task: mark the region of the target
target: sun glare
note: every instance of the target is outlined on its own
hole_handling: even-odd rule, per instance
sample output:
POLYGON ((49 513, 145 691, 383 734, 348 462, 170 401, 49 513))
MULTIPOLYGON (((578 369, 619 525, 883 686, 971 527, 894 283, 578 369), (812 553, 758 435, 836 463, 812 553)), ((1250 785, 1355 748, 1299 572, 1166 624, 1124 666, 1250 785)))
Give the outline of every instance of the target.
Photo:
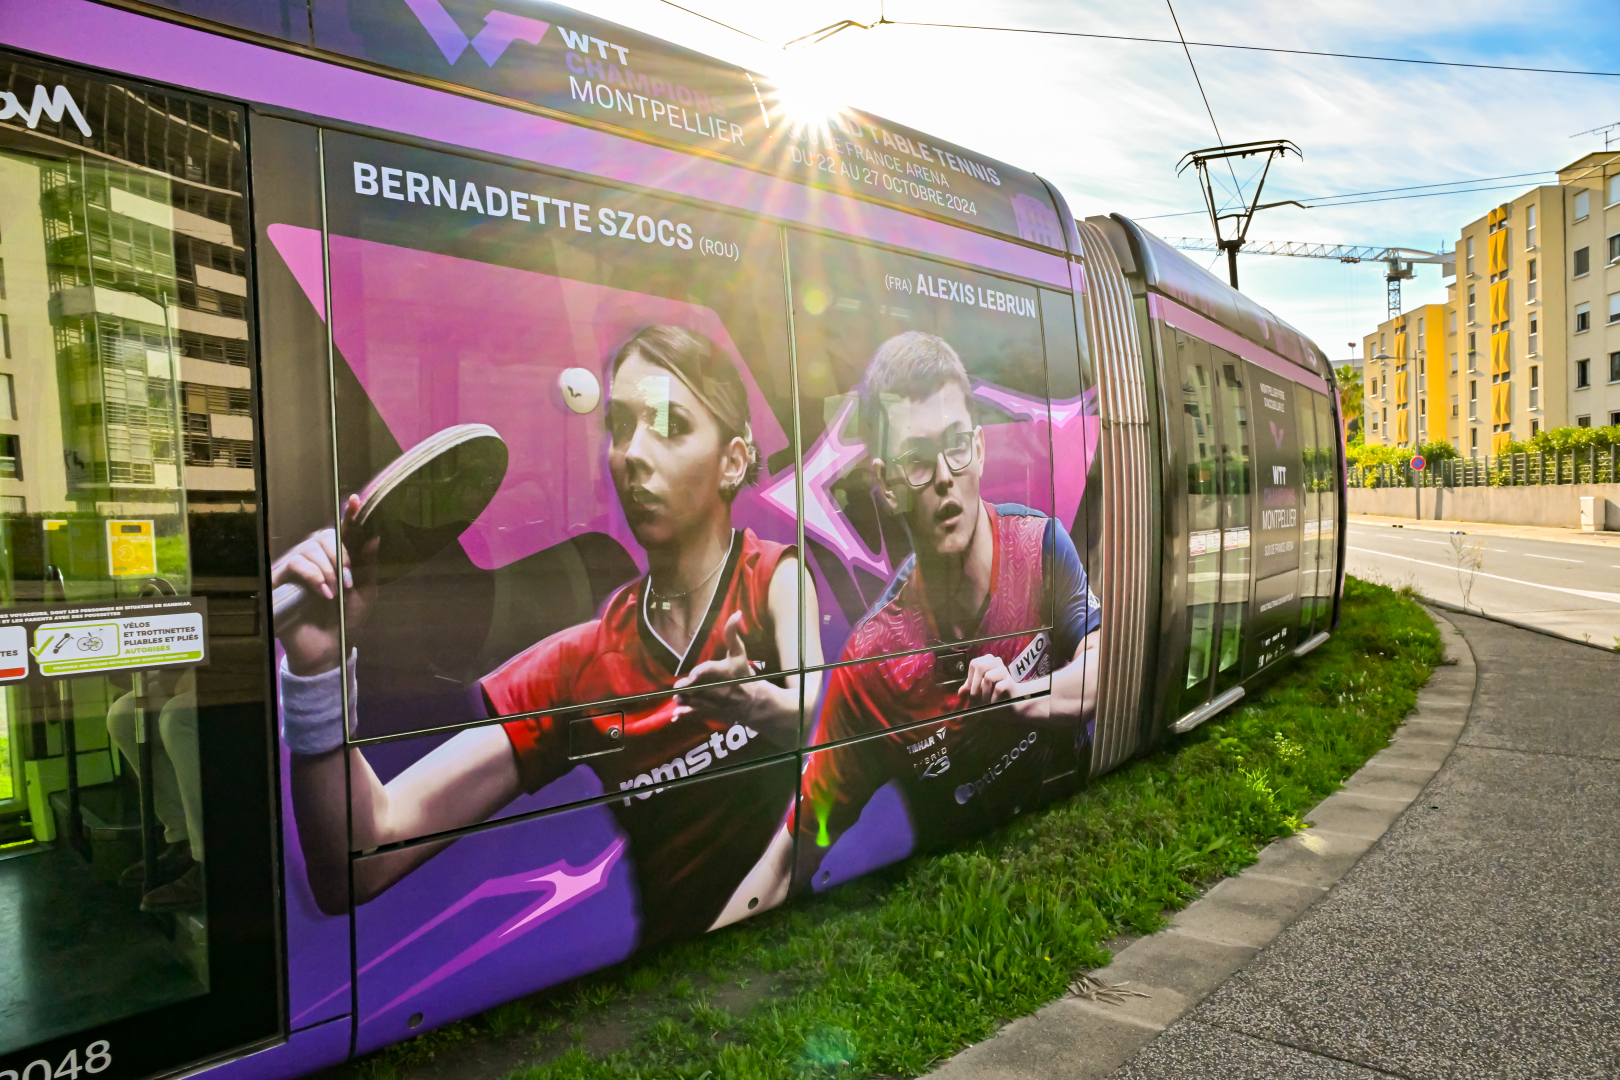
POLYGON ((827 75, 827 65, 813 63, 811 58, 791 54, 762 88, 773 126, 779 124, 793 131, 824 127, 828 121, 842 116, 846 105, 836 97, 827 75))

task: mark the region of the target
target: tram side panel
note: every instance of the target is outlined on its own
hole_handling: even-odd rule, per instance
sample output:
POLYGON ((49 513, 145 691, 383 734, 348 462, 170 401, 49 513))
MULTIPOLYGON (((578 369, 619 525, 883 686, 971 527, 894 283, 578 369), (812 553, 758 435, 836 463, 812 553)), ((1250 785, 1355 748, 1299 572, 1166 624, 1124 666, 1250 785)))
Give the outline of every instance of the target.
MULTIPOLYGON (((323 259, 319 244, 291 264, 270 254, 291 229, 319 231, 322 211, 318 186, 307 179, 318 174, 319 136, 317 128, 255 115, 251 118, 257 280, 265 330, 261 342, 268 544, 273 560, 308 535, 334 528, 337 502, 333 479, 331 392, 325 324, 309 296, 324 296, 323 259)), ((323 911, 312 890, 304 851, 298 846, 290 752, 284 738, 280 742, 282 834, 287 841, 283 853, 288 1022, 293 1031, 347 1014, 350 1009, 349 921, 345 913, 323 911)), ((337 600, 312 595, 303 603, 302 618, 336 625, 337 600)), ((326 872, 330 878, 348 872, 340 851, 326 872)), ((279 644, 274 648, 277 669, 286 661, 279 644)))

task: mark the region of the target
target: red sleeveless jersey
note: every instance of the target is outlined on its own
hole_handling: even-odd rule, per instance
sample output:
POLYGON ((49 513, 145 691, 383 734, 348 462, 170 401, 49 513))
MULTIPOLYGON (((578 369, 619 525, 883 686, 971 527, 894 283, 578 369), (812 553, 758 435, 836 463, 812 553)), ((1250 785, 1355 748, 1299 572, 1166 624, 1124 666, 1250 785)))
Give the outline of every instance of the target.
POLYGON ((624 791, 626 797, 608 802, 628 836, 641 894, 641 946, 707 929, 784 819, 792 796, 771 783, 723 780, 666 791, 659 785, 698 773, 795 750, 799 730, 758 730, 724 716, 689 713, 676 719, 672 684, 702 662, 725 658, 725 626, 736 611, 743 614, 742 634, 751 663, 764 676, 782 668, 767 600, 771 579, 783 558, 796 555, 792 547, 761 540, 749 529, 735 534, 712 607, 684 657, 676 655, 651 629, 645 611, 646 577, 622 587, 607 601, 600 618, 557 633, 521 653, 481 680, 484 693, 497 716, 538 713, 505 723, 524 788, 531 793, 584 764, 598 775, 606 792, 624 791), (622 715, 621 749, 583 759, 571 759, 569 724, 584 714, 603 733, 622 715))

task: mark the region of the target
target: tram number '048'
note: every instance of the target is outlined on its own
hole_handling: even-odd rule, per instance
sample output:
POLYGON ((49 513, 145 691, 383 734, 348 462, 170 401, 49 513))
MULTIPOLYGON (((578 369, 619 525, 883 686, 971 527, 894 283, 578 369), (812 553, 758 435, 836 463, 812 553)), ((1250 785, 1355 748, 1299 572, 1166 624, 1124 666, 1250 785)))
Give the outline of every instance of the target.
POLYGON ((91 1074, 99 1074, 111 1066, 110 1043, 106 1040, 99 1040, 87 1046, 82 1066, 80 1062, 77 1049, 70 1049, 62 1061, 54 1067, 47 1059, 37 1059, 29 1063, 20 1075, 15 1069, 0 1070, 0 1080, 76 1080, 81 1071, 91 1074))

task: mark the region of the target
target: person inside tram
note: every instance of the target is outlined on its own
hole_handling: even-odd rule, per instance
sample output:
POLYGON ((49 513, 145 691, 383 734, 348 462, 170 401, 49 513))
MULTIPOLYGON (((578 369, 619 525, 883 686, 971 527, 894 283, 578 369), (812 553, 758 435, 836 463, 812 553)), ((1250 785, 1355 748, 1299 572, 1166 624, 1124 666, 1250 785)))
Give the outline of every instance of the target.
MULTIPOLYGON (((153 888, 142 895, 141 910, 151 912, 180 911, 202 903, 204 848, 201 805, 201 772, 197 734, 197 706, 194 669, 178 671, 157 670, 146 674, 150 731, 155 731, 152 747, 153 802, 156 815, 163 828, 166 847, 157 854, 153 888)), ((106 724, 110 737, 135 774, 139 775, 135 693, 118 696, 106 713, 106 724)), ((142 888, 147 877, 144 858, 124 870, 118 883, 125 888, 142 888)))
MULTIPOLYGON (((355 850, 369 849, 472 825, 570 772, 569 707, 647 694, 660 695, 623 705, 622 750, 587 759, 605 790, 636 793, 607 803, 628 836, 640 896, 640 945, 726 924, 783 900, 791 874, 790 799, 777 787, 754 781, 708 783, 671 791, 655 786, 710 767, 795 748, 800 734, 799 556, 796 549, 732 528, 731 500, 760 473, 745 384, 729 357, 707 337, 671 325, 639 331, 613 358, 607 411, 609 469, 620 506, 647 558, 648 572, 610 595, 597 618, 554 634, 520 653, 479 681, 487 715, 523 718, 464 729, 386 784, 380 782, 360 747, 348 749, 353 804, 347 807, 339 641, 333 605, 306 604, 309 615, 281 635, 286 657, 281 675, 284 734, 292 753, 292 798, 313 892, 323 911, 347 910, 349 821, 355 850)), ((351 552, 327 529, 293 547, 273 567, 273 583, 295 582, 327 599, 343 593, 349 634, 357 634, 374 599, 365 551, 351 552)), ((355 902, 363 903, 382 893, 444 846, 426 843, 355 863, 355 902)), ((345 664, 350 694, 365 709, 352 650, 345 664)), ((815 634, 804 645, 806 666, 822 662, 815 634)), ((807 625, 818 624, 814 589, 806 589, 807 625)), ((621 712, 591 720, 605 734, 621 712)), ((347 527, 360 506, 352 496, 344 509, 347 527)))
POLYGON ((862 408, 870 474, 880 499, 905 526, 914 549, 852 632, 829 682, 812 746, 886 729, 904 730, 849 751, 814 755, 804 777, 807 805, 800 814, 802 872, 808 881, 837 837, 856 822, 871 796, 890 781, 899 783, 919 845, 982 828, 1032 803, 1054 754, 1074 754, 1088 742, 1096 695, 1100 608, 1068 531, 1051 517, 1019 504, 992 505, 980 496, 987 448, 967 373, 957 352, 939 336, 913 331, 892 337, 878 349, 866 372, 862 408), (1005 707, 985 712, 963 712, 997 703, 1005 707), (915 722, 945 717, 938 725, 915 722))

